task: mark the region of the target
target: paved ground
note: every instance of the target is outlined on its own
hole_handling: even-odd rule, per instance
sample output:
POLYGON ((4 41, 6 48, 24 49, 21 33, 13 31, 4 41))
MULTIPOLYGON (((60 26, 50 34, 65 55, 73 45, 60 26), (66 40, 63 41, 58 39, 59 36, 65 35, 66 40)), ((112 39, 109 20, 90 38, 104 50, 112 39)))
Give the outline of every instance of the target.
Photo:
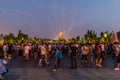
POLYGON ((42 66, 43 67, 39 67, 37 66, 38 60, 34 61, 36 60, 31 59, 28 61, 23 61, 19 62, 19 60, 15 58, 11 60, 10 64, 8 65, 9 71, 10 72, 6 75, 5 76, 5 80, 120 80, 120 71, 114 71, 113 69, 115 66, 114 60, 112 59, 110 55, 104 60, 104 61, 103 65, 105 66, 102 68, 98 68, 94 66, 91 69, 89 66, 85 65, 81 65, 79 57, 78 60, 78 69, 74 70, 69 69, 70 65, 70 61, 69 58, 64 58, 64 60, 62 62, 61 68, 59 72, 52 72, 51 70, 53 66, 53 62, 51 59, 51 64, 42 66))

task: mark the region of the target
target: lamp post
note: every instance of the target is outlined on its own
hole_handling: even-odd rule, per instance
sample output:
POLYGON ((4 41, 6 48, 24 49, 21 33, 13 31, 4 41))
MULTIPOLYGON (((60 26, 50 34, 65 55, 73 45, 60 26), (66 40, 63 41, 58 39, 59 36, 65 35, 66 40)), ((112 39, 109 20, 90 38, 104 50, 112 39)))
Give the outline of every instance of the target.
POLYGON ((103 42, 107 42, 107 33, 104 33, 104 36, 105 40, 104 38, 105 41, 103 42))
POLYGON ((87 37, 87 40, 89 44, 89 39, 91 38, 87 37))
POLYGON ((24 39, 22 36, 22 44, 24 40, 24 39))
POLYGON ((107 37, 107 33, 105 33, 104 35, 105 39, 107 37))

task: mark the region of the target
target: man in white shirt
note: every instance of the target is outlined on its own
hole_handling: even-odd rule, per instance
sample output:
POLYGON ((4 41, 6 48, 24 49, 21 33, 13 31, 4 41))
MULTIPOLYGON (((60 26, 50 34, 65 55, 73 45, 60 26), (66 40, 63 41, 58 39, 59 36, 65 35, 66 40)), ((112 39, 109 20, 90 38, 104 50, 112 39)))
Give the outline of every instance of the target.
POLYGON ((25 60, 27 61, 29 59, 29 55, 30 47, 27 43, 26 46, 24 48, 24 52, 25 60))
POLYGON ((44 60, 46 64, 49 64, 48 61, 47 55, 48 53, 45 47, 47 45, 43 44, 41 47, 41 56, 39 62, 39 64, 37 65, 42 66, 42 61, 44 60))
POLYGON ((82 63, 87 63, 87 55, 89 51, 89 47, 88 49, 87 44, 85 44, 81 47, 82 57, 82 63))

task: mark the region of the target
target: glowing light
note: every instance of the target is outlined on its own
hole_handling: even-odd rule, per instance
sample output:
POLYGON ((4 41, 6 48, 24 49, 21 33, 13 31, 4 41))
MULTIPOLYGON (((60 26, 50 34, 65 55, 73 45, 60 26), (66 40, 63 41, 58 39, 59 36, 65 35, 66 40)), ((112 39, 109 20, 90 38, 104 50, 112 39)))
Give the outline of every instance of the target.
POLYGON ((104 35, 105 39, 107 36, 106 32, 104 35))
POLYGON ((24 40, 24 38, 21 39, 24 40))
POLYGON ((63 33, 61 32, 59 32, 58 39, 63 39, 63 33))

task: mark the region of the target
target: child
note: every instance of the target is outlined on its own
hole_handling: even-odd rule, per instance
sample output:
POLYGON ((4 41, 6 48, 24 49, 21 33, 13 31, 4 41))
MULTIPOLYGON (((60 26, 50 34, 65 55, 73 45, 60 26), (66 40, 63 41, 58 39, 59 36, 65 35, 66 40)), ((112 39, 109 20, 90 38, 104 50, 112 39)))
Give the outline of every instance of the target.
POLYGON ((59 71, 61 61, 63 57, 60 47, 59 49, 58 47, 55 55, 55 59, 56 58, 54 67, 52 71, 59 71))
POLYGON ((0 58, 0 79, 3 79, 4 73, 5 75, 8 71, 5 66, 6 63, 7 65, 7 61, 5 60, 3 55, 1 55, 0 58))

